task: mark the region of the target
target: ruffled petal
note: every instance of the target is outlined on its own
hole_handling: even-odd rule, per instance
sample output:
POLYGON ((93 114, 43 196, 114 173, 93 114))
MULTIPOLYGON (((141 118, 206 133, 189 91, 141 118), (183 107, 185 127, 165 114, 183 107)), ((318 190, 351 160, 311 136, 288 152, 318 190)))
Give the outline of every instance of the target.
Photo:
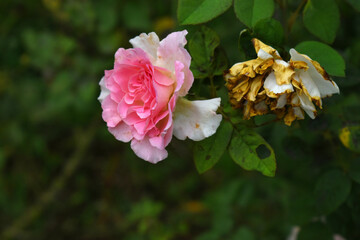
POLYGON ((137 66, 147 64, 151 64, 150 60, 147 53, 142 49, 140 48, 127 49, 119 48, 115 54, 115 58, 114 69, 116 69, 122 64, 129 65, 133 65, 137 66))
POLYGON ((128 142, 133 139, 132 131, 131 127, 126 124, 123 122, 122 122, 117 125, 117 126, 108 128, 109 132, 113 134, 116 139, 123 142, 128 142))
POLYGON ((311 99, 318 100, 321 98, 321 95, 319 90, 317 86, 311 77, 308 71, 300 70, 296 70, 298 76, 297 77, 300 81, 300 83, 303 87, 304 92, 308 95, 311 99))
POLYGON ((258 53, 257 51, 257 56, 262 59, 266 60, 267 59, 273 58, 273 56, 266 52, 262 49, 259 49, 258 53))
POLYGON ((117 110, 117 103, 115 102, 108 96, 102 101, 101 105, 103 110, 102 115, 103 120, 106 122, 108 127, 115 127, 121 120, 121 118, 117 110))
POLYGON ((290 66, 290 64, 282 60, 275 60, 275 61, 272 67, 273 67, 274 73, 276 78, 277 84, 281 85, 286 84, 290 84, 292 78, 295 73, 293 69, 290 66))
POLYGON ((304 93, 301 93, 299 92, 297 93, 300 101, 300 105, 303 110, 308 114, 310 118, 314 119, 316 115, 316 109, 314 105, 304 93))
POLYGON ((199 141, 214 134, 220 124, 222 117, 220 114, 216 114, 216 111, 220 105, 221 98, 216 98, 208 100, 194 101, 190 101, 183 98, 179 98, 177 102, 174 114, 174 136, 183 141, 187 137, 195 141, 199 141))
POLYGON ((269 97, 277 98, 277 95, 280 94, 292 92, 294 91, 292 84, 285 84, 281 85, 277 84, 276 78, 274 72, 271 72, 267 78, 265 79, 264 86, 266 93, 269 97))
POLYGON ((292 62, 293 61, 301 61, 306 62, 309 68, 307 71, 313 81, 316 85, 320 93, 321 98, 328 96, 330 96, 335 93, 339 93, 339 89, 335 82, 329 79, 325 79, 322 75, 322 74, 318 72, 314 65, 312 61, 308 56, 301 54, 298 53, 295 49, 291 49, 290 52, 292 62))
POLYGON ((156 33, 152 32, 148 34, 143 33, 136 37, 132 39, 130 39, 130 43, 132 44, 134 48, 140 48, 144 50, 148 55, 152 63, 153 63, 156 61, 157 57, 157 50, 159 46, 159 39, 156 33))
POLYGON ((183 70, 184 76, 183 83, 177 83, 181 85, 178 95, 181 96, 185 96, 189 90, 193 83, 194 79, 193 75, 189 68, 191 61, 191 57, 189 53, 185 50, 184 46, 186 45, 187 41, 185 37, 188 31, 184 30, 183 31, 175 32, 170 34, 164 39, 160 43, 157 54, 158 55, 158 59, 155 65, 167 69, 176 75, 176 71, 179 71, 180 66, 175 63, 179 62, 183 64, 183 70))
POLYGON ((151 145, 148 138, 145 137, 143 140, 139 141, 135 139, 132 140, 131 145, 132 150, 134 151, 137 156, 147 161, 155 164, 156 163, 160 161, 165 159, 168 155, 167 151, 164 149, 160 149, 151 145))
POLYGON ((288 94, 286 93, 281 95, 280 96, 277 100, 276 107, 274 108, 281 108, 285 107, 285 106, 287 102, 287 100, 288 94))

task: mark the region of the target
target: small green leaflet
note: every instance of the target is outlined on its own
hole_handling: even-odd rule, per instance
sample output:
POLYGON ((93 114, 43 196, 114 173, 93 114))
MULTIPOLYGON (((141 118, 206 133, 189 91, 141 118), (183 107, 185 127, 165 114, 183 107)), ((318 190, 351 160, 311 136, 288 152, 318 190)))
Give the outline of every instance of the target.
POLYGON ((232 125, 226 121, 222 121, 222 122, 217 131, 214 135, 199 142, 196 142, 194 149, 194 158, 196 167, 199 173, 203 173, 210 169, 219 161, 226 149, 230 140, 233 129, 232 125))
POLYGON ((274 1, 272 0, 235 0, 234 3, 234 8, 237 18, 247 26, 251 28, 252 27, 260 20, 267 18, 269 18, 273 15, 274 11, 274 1))
POLYGON ((276 161, 274 152, 272 148, 259 134, 252 130, 248 129, 242 129, 239 131, 235 131, 229 147, 229 153, 232 159, 243 168, 246 170, 255 170, 261 172, 263 175, 271 177, 275 176, 276 166, 276 161))
POLYGON ((204 78, 215 75, 222 75, 224 70, 227 68, 228 64, 227 58, 225 52, 219 47, 220 41, 219 37, 216 32, 209 28, 204 26, 202 26, 200 30, 195 33, 189 42, 189 51, 192 57, 191 68, 195 78, 204 78))
POLYGON ((220 15, 226 11, 232 4, 233 0, 178 0, 178 9, 177 14, 179 23, 182 25, 195 24, 203 23, 208 21, 220 15))
POLYGON ((274 19, 268 18, 270 19, 265 19, 258 21, 256 25, 254 27, 254 36, 259 39, 265 43, 270 45, 273 47, 282 45, 284 37, 284 32, 282 26, 280 22, 274 19))
POLYGON ((340 18, 338 6, 334 0, 309 0, 305 6, 303 13, 303 21, 305 26, 311 33, 319 38, 325 42, 331 43, 335 40, 336 32, 339 26, 340 22, 340 18))

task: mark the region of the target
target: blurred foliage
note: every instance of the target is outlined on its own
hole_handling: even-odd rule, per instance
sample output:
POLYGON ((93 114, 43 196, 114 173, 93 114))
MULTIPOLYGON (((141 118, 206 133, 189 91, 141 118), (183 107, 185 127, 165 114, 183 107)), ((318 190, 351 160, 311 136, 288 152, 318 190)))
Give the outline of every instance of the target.
MULTIPOLYGON (((209 240, 213 239, 270 240, 285 239, 294 225, 301 226, 299 239, 326 239, 336 232, 349 240, 360 238, 360 160, 359 150, 360 102, 360 22, 359 5, 356 0, 323 1, 319 0, 234 1, 235 7, 231 7, 231 1, 205 0, 206 4, 199 4, 200 0, 119 0, 41 0, 0 0, 0 223, 1 239, 63 239, 123 239, 127 240, 148 239, 188 239, 209 240), (215 94, 222 97, 223 111, 230 116, 233 123, 259 125, 255 131, 273 147, 277 162, 276 176, 271 178, 239 168, 223 146, 203 150, 212 151, 210 166, 197 166, 201 173, 217 163, 212 169, 201 175, 197 173, 193 163, 192 142, 173 140, 169 147, 169 158, 154 166, 136 157, 127 145, 117 141, 110 135, 101 119, 101 107, 96 99, 99 93, 98 83, 106 69, 112 69, 114 52, 120 47, 129 48, 128 40, 142 32, 156 31, 162 39, 171 31, 188 28, 189 51, 191 40, 196 47, 199 41, 206 42, 208 37, 216 40, 212 49, 203 49, 207 55, 200 58, 195 55, 193 68, 206 67, 191 89, 190 98, 207 98, 215 94), (256 36, 277 48, 282 56, 286 56, 288 49, 308 40, 329 44, 346 60, 346 78, 333 77, 341 89, 341 94, 324 100, 324 108, 315 120, 307 119, 288 127, 279 122, 264 124, 272 120, 269 116, 255 118, 254 122, 244 123, 238 113, 230 108, 221 73, 225 66, 251 58, 247 40, 256 36), (196 24, 206 22, 201 26, 191 25, 179 26, 177 15, 181 24, 196 24), (262 8, 263 4, 274 6, 274 10, 262 8), (248 3, 253 7, 241 16, 248 3), (211 91, 211 86, 216 86, 216 92, 211 91), (245 29, 239 41, 239 33, 245 29)), ((328 58, 319 56, 318 62, 325 65, 328 58)), ((341 66, 332 73, 341 76, 343 70, 341 66)), ((207 153, 198 152, 198 157, 206 159, 207 153)), ((227 130, 220 137, 228 141, 227 130)), ((327 51, 334 59, 339 57, 331 51, 327 51)), ((216 144, 216 139, 208 139, 211 143, 216 144)), ((195 145, 195 151, 201 143, 195 145)))

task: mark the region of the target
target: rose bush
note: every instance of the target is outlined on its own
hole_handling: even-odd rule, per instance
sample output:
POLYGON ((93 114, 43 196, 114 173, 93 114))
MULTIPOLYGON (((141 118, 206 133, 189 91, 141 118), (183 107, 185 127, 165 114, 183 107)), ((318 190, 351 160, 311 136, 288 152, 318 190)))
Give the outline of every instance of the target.
POLYGON ((190 69, 191 57, 185 48, 187 31, 173 32, 161 41, 155 33, 143 34, 130 40, 134 48, 128 49, 119 48, 115 55, 114 69, 105 71, 105 76, 100 80, 101 92, 99 99, 103 111, 102 116, 107 125, 109 130, 117 140, 124 142, 131 142, 131 147, 137 156, 149 162, 156 163, 166 158, 168 154, 165 148, 170 142, 173 135, 180 139, 188 138, 199 141, 214 134, 223 117, 215 112, 220 105, 220 98, 198 101, 189 101, 184 99, 193 83, 194 77, 190 69))

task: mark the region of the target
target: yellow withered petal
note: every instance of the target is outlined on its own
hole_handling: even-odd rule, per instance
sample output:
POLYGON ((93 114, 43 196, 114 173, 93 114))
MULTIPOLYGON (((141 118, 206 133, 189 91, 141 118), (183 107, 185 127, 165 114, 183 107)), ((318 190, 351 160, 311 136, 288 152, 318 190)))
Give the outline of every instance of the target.
POLYGON ((301 93, 297 92, 298 98, 299 96, 300 104, 301 108, 308 114, 310 118, 314 119, 316 116, 317 112, 315 107, 311 100, 309 100, 308 96, 307 96, 303 93, 301 93))
POLYGON ((248 77, 255 77, 256 74, 253 67, 257 59, 253 59, 255 60, 251 60, 233 65, 230 69, 229 72, 232 76, 244 75, 248 77))
POLYGON ((262 74, 266 72, 269 68, 269 67, 273 66, 274 62, 274 59, 270 58, 265 60, 260 58, 256 58, 258 59, 255 59, 253 67, 256 73, 258 74, 262 74))
POLYGON ((317 71, 322 75, 324 79, 329 80, 330 80, 330 78, 328 74, 322 66, 321 68, 321 65, 316 61, 310 59, 311 62, 314 66, 317 71))
POLYGON ((302 61, 294 61, 290 60, 290 64, 293 68, 298 69, 302 69, 306 71, 309 68, 306 62, 302 61))
POLYGON ((243 97, 247 94, 250 88, 250 82, 248 81, 242 81, 235 87, 231 90, 232 96, 232 97, 238 101, 241 101, 243 97))
POLYGON ((274 72, 271 72, 267 77, 264 82, 264 88, 266 91, 267 96, 274 98, 278 98, 281 94, 293 92, 294 90, 292 85, 290 84, 285 84, 281 85, 277 84, 276 78, 274 72))
POLYGON ((269 109, 265 101, 261 101, 257 103, 246 101, 245 105, 244 106, 244 111, 243 113, 244 119, 249 119, 254 116, 263 115, 267 113, 269 109))
POLYGON ((277 84, 280 85, 286 84, 290 84, 292 78, 295 73, 295 71, 289 66, 291 65, 282 60, 275 60, 275 61, 272 67, 273 67, 274 72, 276 79, 277 84))
POLYGON ((253 37, 252 42, 254 47, 256 51, 256 53, 258 53, 260 49, 261 49, 269 54, 273 56, 273 58, 277 59, 281 59, 280 55, 279 54, 276 49, 272 48, 272 47, 265 44, 258 39, 254 38, 253 37))
POLYGON ((276 103, 275 108, 277 109, 285 107, 286 103, 287 105, 288 99, 288 95, 290 95, 286 93, 281 95, 280 96, 276 101, 276 103))
POLYGON ((263 84, 263 80, 264 76, 262 75, 258 75, 253 79, 249 81, 251 81, 251 85, 246 97, 247 100, 250 101, 255 101, 259 91, 261 88, 263 84))
POLYGON ((290 103, 291 106, 295 107, 299 107, 300 105, 300 100, 298 94, 298 92, 300 93, 302 92, 298 91, 296 92, 294 93, 292 93, 290 103))
POLYGON ((292 122, 296 120, 297 119, 304 119, 304 116, 302 110, 298 107, 289 107, 288 111, 285 116, 284 119, 284 123, 289 126, 291 126, 292 122))

